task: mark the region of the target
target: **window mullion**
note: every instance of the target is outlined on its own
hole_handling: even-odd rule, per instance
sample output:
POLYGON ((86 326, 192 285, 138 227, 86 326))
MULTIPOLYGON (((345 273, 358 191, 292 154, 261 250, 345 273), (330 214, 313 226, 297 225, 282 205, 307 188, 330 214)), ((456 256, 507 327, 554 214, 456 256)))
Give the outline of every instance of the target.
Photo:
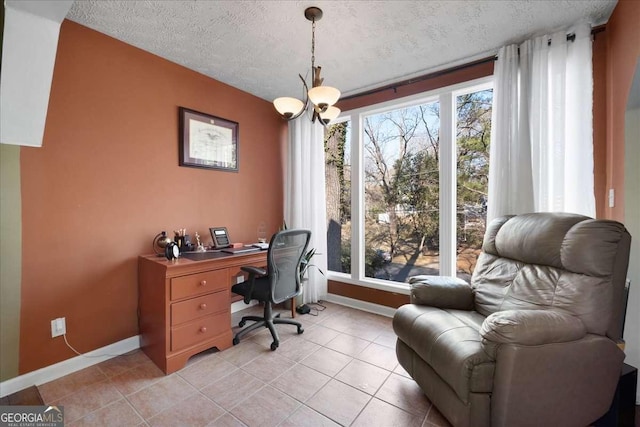
POLYGON ((447 276, 456 276, 456 193, 457 189, 456 174, 456 153, 455 134, 456 122, 454 96, 451 91, 440 95, 439 99, 440 107, 440 141, 439 145, 440 151, 439 163, 440 175, 440 189, 439 194, 440 214, 439 231, 440 275, 447 276))
POLYGON ((351 277, 356 280, 363 279, 365 272, 364 264, 365 260, 364 223, 364 180, 364 164, 363 137, 361 134, 362 124, 362 114, 358 114, 356 117, 352 117, 351 123, 352 129, 351 160, 351 222, 352 226, 351 231, 351 277))

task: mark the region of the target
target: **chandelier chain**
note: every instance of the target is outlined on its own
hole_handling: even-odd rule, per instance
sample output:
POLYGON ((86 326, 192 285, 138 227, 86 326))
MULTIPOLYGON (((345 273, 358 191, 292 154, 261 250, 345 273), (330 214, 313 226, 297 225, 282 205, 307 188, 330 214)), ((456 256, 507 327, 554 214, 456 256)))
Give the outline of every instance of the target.
POLYGON ((312 72, 312 78, 314 77, 313 75, 314 73, 315 67, 315 27, 316 23, 314 18, 312 21, 312 47, 311 52, 312 72))

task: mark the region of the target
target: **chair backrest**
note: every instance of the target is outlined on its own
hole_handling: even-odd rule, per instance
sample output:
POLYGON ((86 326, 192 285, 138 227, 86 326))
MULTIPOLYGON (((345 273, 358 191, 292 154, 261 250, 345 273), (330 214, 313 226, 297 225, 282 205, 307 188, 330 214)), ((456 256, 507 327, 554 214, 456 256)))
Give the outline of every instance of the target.
POLYGON ((526 309, 559 309, 573 314, 581 319, 590 333, 606 335, 615 340, 620 339, 623 321, 624 289, 629 257, 631 236, 621 223, 609 220, 595 220, 584 216, 565 213, 534 213, 496 218, 487 228, 481 253, 472 277, 472 285, 474 289, 476 310, 484 315, 503 310, 526 309))
POLYGON ((267 258, 272 302, 279 303, 291 298, 300 293, 300 266, 303 256, 306 254, 311 235, 311 231, 303 229, 291 229, 281 231, 273 235, 271 239, 267 258))

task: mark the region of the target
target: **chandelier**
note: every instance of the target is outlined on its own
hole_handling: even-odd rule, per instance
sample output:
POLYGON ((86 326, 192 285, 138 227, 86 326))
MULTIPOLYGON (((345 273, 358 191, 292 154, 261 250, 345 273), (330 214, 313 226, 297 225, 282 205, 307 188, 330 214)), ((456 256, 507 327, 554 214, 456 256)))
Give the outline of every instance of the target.
POLYGON ((306 19, 312 22, 311 59, 312 85, 310 90, 305 79, 299 74, 303 84, 305 94, 304 101, 290 97, 283 97, 277 98, 272 102, 279 114, 286 120, 292 120, 305 113, 310 101, 313 107, 311 115, 312 123, 317 119, 324 125, 327 125, 340 114, 340 109, 334 106, 340 96, 340 91, 335 88, 322 85, 324 79, 320 77, 321 70, 320 66, 315 66, 315 23, 322 18, 322 9, 315 7, 310 7, 305 10, 304 14, 306 19))

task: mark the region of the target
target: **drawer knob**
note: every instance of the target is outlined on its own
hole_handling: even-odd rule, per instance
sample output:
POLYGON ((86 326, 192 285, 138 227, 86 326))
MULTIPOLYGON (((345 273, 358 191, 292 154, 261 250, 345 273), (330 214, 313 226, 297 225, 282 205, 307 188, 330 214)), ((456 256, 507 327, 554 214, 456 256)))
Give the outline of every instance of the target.
POLYGON ((201 303, 203 304, 200 304, 199 308, 202 310, 206 309, 207 305, 206 303, 201 303))
POLYGON ((200 328, 200 332, 203 333, 205 333, 207 330, 207 328, 203 326, 203 327, 200 328))
POLYGON ((202 280, 200 283, 201 286, 206 286, 207 282, 206 280, 202 280))

